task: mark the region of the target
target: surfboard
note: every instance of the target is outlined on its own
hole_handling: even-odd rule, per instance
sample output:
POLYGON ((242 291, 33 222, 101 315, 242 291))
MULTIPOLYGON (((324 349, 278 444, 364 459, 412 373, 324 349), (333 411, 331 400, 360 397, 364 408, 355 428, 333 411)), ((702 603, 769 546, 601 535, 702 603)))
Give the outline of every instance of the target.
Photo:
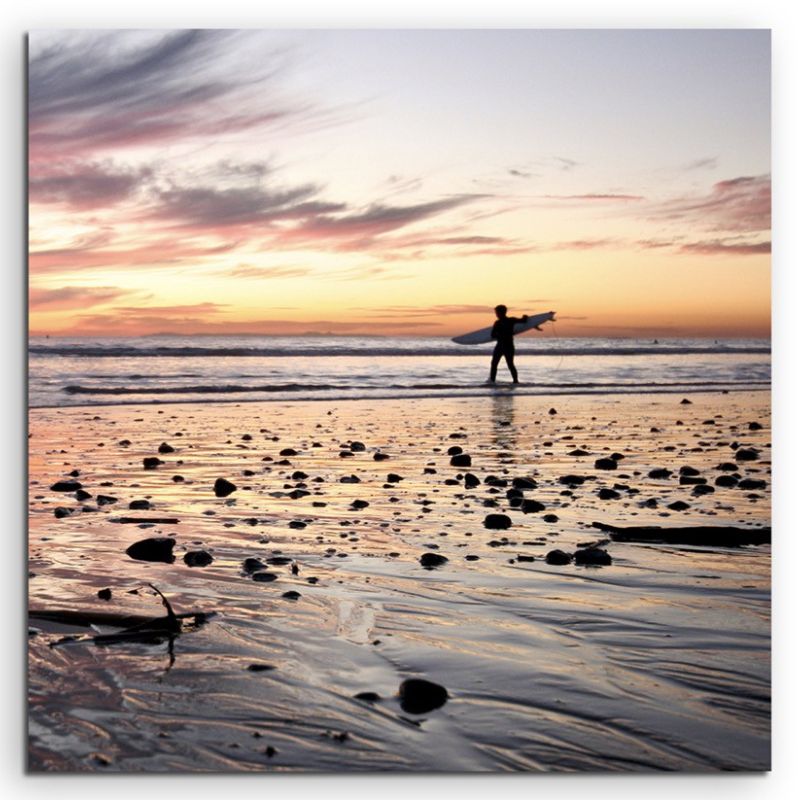
MULTIPOLYGON (((453 338, 452 341, 459 344, 470 345, 487 343, 494 341, 491 336, 492 326, 481 329, 459 336, 453 338)), ((527 322, 523 323, 516 323, 514 330, 514 336, 532 329, 545 322, 554 320, 555 316, 555 312, 551 311, 534 315, 530 315, 527 322)))

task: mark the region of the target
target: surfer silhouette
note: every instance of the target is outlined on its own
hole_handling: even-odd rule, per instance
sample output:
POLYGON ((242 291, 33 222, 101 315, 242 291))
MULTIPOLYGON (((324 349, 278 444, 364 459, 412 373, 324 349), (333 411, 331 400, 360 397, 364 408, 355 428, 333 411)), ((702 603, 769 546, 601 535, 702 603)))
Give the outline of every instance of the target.
POLYGON ((515 347, 514 342, 514 326, 519 323, 524 323, 528 321, 528 314, 524 315, 520 318, 507 316, 508 308, 501 304, 494 308, 497 319, 492 328, 491 337, 496 343, 492 358, 489 382, 495 382, 500 358, 504 358, 515 384, 519 383, 517 370, 514 364, 515 347))

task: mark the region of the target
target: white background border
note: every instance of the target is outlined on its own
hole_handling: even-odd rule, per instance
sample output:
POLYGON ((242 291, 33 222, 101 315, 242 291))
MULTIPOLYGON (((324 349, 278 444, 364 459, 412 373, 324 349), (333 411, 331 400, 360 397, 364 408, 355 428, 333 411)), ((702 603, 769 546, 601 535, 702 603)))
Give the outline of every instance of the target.
POLYGON ((798 291, 798 183, 800 39, 796 16, 789 3, 776 0, 656 0, 646 3, 641 0, 558 0, 546 8, 527 0, 383 0, 273 0, 259 13, 255 0, 138 0, 113 8, 110 0, 6 0, 0 13, 2 110, 0 149, 3 159, 0 225, 3 230, 0 355, 6 388, 1 393, 3 500, 1 608, 4 616, 4 654, 0 660, 3 720, 0 744, 0 786, 13 797, 105 798, 112 792, 117 800, 155 793, 159 797, 189 789, 198 800, 232 790, 238 793, 352 799, 380 795, 380 800, 445 792, 468 796, 502 791, 504 800, 526 797, 601 800, 699 798, 718 791, 728 800, 795 797, 800 785, 798 721, 798 577, 800 529, 792 512, 792 485, 800 476, 790 460, 797 455, 800 406, 795 373, 800 295, 798 291), (766 775, 651 775, 373 776, 25 776, 24 771, 25 692, 24 541, 26 499, 25 384, 26 307, 25 130, 24 64, 26 31, 37 28, 103 28, 268 27, 535 27, 771 28, 773 49, 773 431, 774 479, 773 773, 766 775))

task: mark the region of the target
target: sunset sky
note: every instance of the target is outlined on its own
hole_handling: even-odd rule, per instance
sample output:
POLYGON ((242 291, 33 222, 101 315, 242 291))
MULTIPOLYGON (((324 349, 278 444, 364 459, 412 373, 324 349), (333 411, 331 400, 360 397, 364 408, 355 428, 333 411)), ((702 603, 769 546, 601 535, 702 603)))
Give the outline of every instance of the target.
POLYGON ((34 32, 29 41, 30 329, 33 334, 104 335, 332 332, 449 336, 491 323, 493 305, 506 302, 514 313, 556 310, 561 336, 769 336, 770 327, 770 37, 768 31, 254 31, 34 32))

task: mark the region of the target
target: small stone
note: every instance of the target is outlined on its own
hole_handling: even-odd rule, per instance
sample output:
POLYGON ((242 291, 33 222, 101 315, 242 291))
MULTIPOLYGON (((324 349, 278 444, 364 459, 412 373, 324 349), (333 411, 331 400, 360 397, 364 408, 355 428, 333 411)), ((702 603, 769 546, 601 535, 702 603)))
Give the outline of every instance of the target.
POLYGON ((50 487, 51 491, 60 492, 76 492, 82 488, 82 484, 77 481, 58 481, 50 487))
POLYGON ((544 521, 548 523, 554 523, 558 522, 559 518, 556 514, 549 513, 551 514, 545 514, 543 518, 544 521))
POLYGON ((61 519, 70 516, 73 512, 69 509, 64 507, 56 507, 53 512, 56 519, 61 519))
POLYGON ((247 670, 253 672, 260 672, 271 671, 276 668, 272 665, 261 663, 252 663, 248 665, 247 670))
POLYGON ((758 459, 760 455, 759 451, 752 449, 745 448, 741 448, 736 451, 735 458, 738 461, 754 461, 758 459))
POLYGON ((118 502, 118 500, 116 497, 103 495, 97 495, 96 500, 98 506, 101 506, 111 504, 118 502))
POLYGON ((399 688, 400 705, 404 712, 414 714, 424 714, 439 708, 447 702, 448 698, 447 690, 441 685, 422 679, 411 678, 403 681, 399 688))
POLYGON ((374 692, 362 692, 354 695, 354 699, 360 700, 366 702, 372 703, 377 702, 381 700, 381 696, 374 692))
POLYGON ((283 598, 291 600, 296 600, 300 599, 301 595, 298 591, 294 590, 290 590, 283 593, 282 596, 283 598))
POLYGON ((511 527, 511 518, 504 514, 488 514, 484 520, 484 527, 488 529, 507 529, 511 527))
POLYGON ((141 499, 139 500, 134 500, 129 503, 129 510, 146 510, 152 507, 151 503, 146 499, 141 499))
POLYGON ((278 579, 279 576, 277 574, 264 571, 253 573, 252 580, 256 582, 272 582, 278 579))
POLYGON ((112 596, 112 592, 109 588, 105 588, 98 591, 97 593, 97 597, 102 600, 106 601, 110 601, 112 596))
POLYGON ((161 454, 166 454, 175 452, 175 450, 172 446, 165 442, 162 442, 158 448, 158 452, 161 454))
POLYGON ((648 474, 648 477, 655 479, 668 479, 672 475, 671 471, 665 468, 659 468, 651 470, 648 474))
POLYGON ((229 496, 232 493, 237 490, 236 485, 223 478, 218 478, 214 484, 214 490, 215 496, 221 498, 229 496))
POLYGON ((447 558, 438 554, 428 552, 423 554, 420 558, 419 561, 422 566, 427 569, 433 569, 442 565, 448 562, 447 558))
POLYGON ((464 484, 465 488, 470 489, 477 487, 481 482, 478 477, 471 473, 467 473, 464 478, 464 484))
POLYGON ((613 489, 603 487, 598 492, 598 497, 603 500, 618 499, 622 496, 618 492, 613 489))
POLYGON ((145 457, 143 460, 143 465, 145 469, 155 469, 160 465, 164 463, 160 458, 156 457, 145 457))
POLYGON ((601 458, 596 460, 594 465, 596 469, 607 470, 613 470, 617 469, 617 463, 614 459, 610 458, 601 458))
POLYGON ((204 567, 209 565, 213 562, 213 558, 207 551, 201 550, 196 551, 189 551, 184 555, 183 559, 186 565, 190 567, 204 567))
POLYGON ((559 549, 548 552, 545 558, 546 563, 553 565, 564 565, 569 564, 572 560, 572 555, 559 549))
POLYGON ((291 448, 285 448, 280 451, 279 455, 284 457, 291 456, 295 456, 299 454, 295 449, 291 448))
POLYGON ((545 510, 546 506, 540 502, 532 499, 524 499, 520 505, 520 509, 524 514, 534 513, 538 513, 545 510))
POLYGON ((472 464, 471 456, 465 453, 461 453, 453 456, 450 460, 450 465, 456 467, 470 467, 472 464))
POLYGON ((598 547, 590 547, 577 550, 574 554, 575 565, 599 566, 610 565, 612 561, 611 557, 606 550, 598 547))
POLYGON ((690 508, 690 505, 683 501, 679 500, 667 505, 667 509, 668 508, 675 511, 684 511, 690 508))
POLYGON ((747 491, 757 491, 766 489, 767 485, 766 481, 761 479, 757 479, 745 478, 738 482, 738 488, 747 491))
POLYGON ((389 473, 387 476, 387 483, 397 483, 405 479, 403 477, 395 473, 389 473))
POLYGON ((126 550, 126 554, 132 559, 144 561, 155 562, 173 563, 175 560, 172 550, 175 544, 175 539, 168 537, 157 537, 138 541, 132 545, 126 550))

